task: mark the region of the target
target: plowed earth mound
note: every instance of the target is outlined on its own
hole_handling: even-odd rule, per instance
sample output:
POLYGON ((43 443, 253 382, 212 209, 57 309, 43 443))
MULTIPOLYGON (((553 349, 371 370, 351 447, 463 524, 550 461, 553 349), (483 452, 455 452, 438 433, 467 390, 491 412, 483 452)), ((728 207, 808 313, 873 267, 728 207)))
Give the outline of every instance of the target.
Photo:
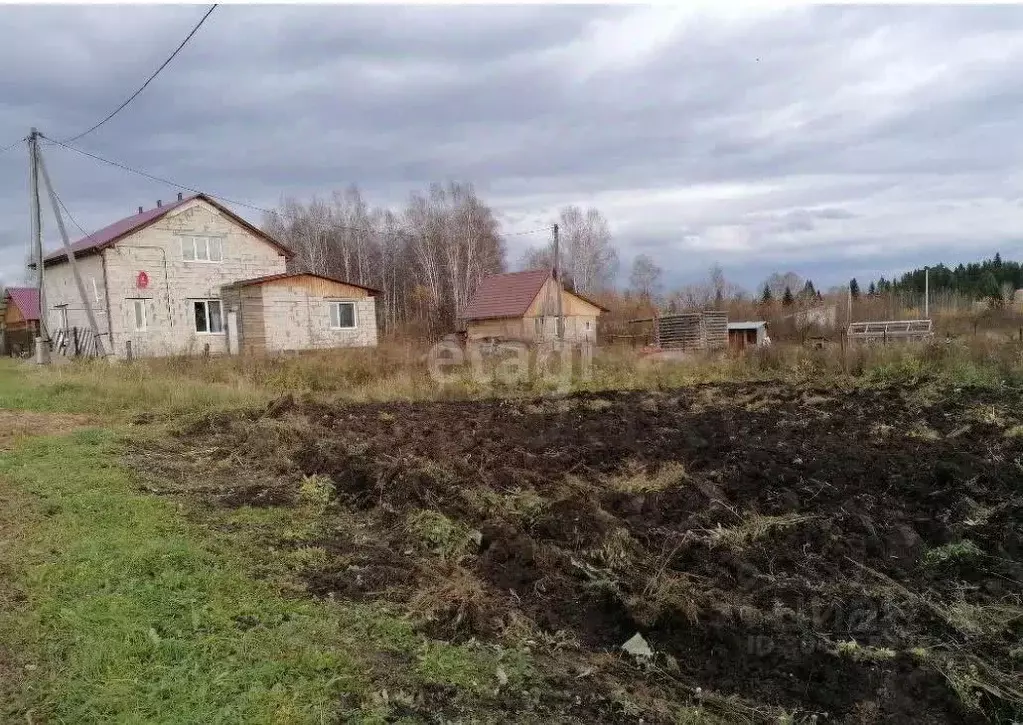
MULTIPOLYGON (((931 723, 1008 722, 1020 715, 1023 506, 1023 397, 1018 391, 810 390, 771 385, 733 385, 658 392, 588 394, 555 399, 334 406, 281 400, 265 410, 210 416, 180 432, 178 442, 209 484, 197 493, 219 506, 288 506, 319 489, 329 498, 320 535, 304 543, 329 551, 328 562, 300 573, 313 596, 387 600, 404 608, 431 637, 529 643, 547 665, 551 695, 546 709, 554 721, 678 722, 684 707, 710 702, 724 721, 774 721, 784 711, 797 721, 931 723), (619 647, 638 631, 655 654, 636 662, 619 647), (622 691, 633 709, 621 708, 622 691)), ((515 721, 515 702, 507 701, 508 721, 515 721)))

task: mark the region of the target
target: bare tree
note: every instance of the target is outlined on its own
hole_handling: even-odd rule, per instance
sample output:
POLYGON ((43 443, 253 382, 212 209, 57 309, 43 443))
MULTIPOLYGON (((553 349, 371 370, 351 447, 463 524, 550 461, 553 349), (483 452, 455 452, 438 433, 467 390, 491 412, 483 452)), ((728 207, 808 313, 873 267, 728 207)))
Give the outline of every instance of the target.
POLYGON ((769 275, 764 284, 771 289, 772 294, 775 299, 780 299, 784 296, 784 291, 786 287, 792 290, 799 290, 803 288, 805 283, 803 279, 797 274, 792 271, 781 274, 776 272, 769 275))
POLYGON ((639 254, 634 259, 630 276, 630 288, 642 298, 651 299, 657 296, 659 292, 662 270, 648 254, 639 254))
POLYGON ((385 293, 378 307, 379 322, 386 330, 412 322, 434 332, 449 327, 469 302, 484 275, 504 270, 504 247, 493 211, 477 197, 470 184, 433 184, 427 193, 413 193, 402 212, 370 207, 356 185, 332 194, 329 203, 313 198, 306 206, 292 199, 283 199, 280 209, 265 215, 263 228, 297 253, 290 266, 293 271, 308 271, 340 277, 355 283, 377 287, 385 293))
MULTIPOLYGON (((561 269, 565 284, 580 292, 589 293, 604 291, 612 288, 618 267, 618 254, 612 243, 612 239, 606 219, 597 209, 591 208, 585 211, 576 206, 566 206, 559 213, 561 269)), ((551 268, 553 264, 552 243, 528 249, 521 259, 521 265, 527 269, 551 268)))

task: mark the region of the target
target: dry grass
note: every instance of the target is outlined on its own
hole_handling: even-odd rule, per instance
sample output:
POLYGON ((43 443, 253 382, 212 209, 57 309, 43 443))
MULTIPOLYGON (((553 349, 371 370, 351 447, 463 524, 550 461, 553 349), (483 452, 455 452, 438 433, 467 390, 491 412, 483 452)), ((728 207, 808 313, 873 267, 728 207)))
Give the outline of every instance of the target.
MULTIPOLYGON (((283 393, 356 401, 466 399, 495 396, 531 396, 579 390, 667 389, 701 383, 771 380, 837 387, 860 385, 874 386, 926 382, 947 385, 994 387, 1023 381, 1023 343, 974 339, 963 341, 819 349, 781 344, 737 354, 728 352, 689 355, 676 360, 651 360, 630 347, 610 346, 598 348, 588 370, 577 356, 565 375, 545 376, 536 364, 537 352, 531 353, 528 373, 515 381, 499 376, 502 360, 489 357, 476 372, 467 364, 446 370, 446 383, 431 376, 426 343, 386 342, 375 348, 329 350, 267 357, 185 357, 124 361, 83 361, 40 369, 26 363, 2 361, 1 366, 20 366, 18 388, 0 390, 0 403, 3 407, 131 415, 143 412, 158 415, 264 403, 283 393)), ((607 407, 603 400, 587 402, 592 409, 607 407)), ((644 404, 656 409, 656 398, 644 404)))
POLYGON ((711 546, 723 546, 736 551, 741 551, 751 544, 762 539, 775 530, 788 528, 812 519, 812 517, 793 513, 774 516, 751 513, 744 518, 738 525, 727 527, 719 526, 709 531, 708 540, 711 546))
POLYGON ((653 473, 649 473, 645 470, 641 469, 623 475, 612 477, 608 482, 608 486, 612 489, 626 493, 641 494, 654 493, 667 490, 684 483, 687 479, 687 474, 684 466, 680 463, 671 462, 662 466, 653 473))

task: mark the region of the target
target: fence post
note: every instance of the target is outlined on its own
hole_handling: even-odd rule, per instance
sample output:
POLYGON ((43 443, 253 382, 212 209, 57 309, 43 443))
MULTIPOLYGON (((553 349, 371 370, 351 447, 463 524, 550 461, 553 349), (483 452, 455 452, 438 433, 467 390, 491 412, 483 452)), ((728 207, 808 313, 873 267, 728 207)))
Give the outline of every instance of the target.
POLYGON ((79 338, 78 330, 77 326, 72 328, 73 342, 73 346, 74 356, 77 357, 80 355, 79 338))
POLYGON ((128 362, 131 362, 133 359, 132 345, 131 340, 126 340, 125 343, 126 358, 128 362))

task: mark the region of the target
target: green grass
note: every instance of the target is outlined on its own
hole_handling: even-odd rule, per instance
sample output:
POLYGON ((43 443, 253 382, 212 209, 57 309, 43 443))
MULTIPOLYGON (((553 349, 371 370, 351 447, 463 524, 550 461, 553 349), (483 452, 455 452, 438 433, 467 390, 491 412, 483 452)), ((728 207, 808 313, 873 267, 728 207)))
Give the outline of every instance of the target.
MULTIPOLYGON (((16 653, 22 682, 0 709, 3 720, 44 719, 59 722, 265 723, 376 722, 387 709, 373 695, 387 689, 415 691, 433 682, 452 685, 470 698, 492 683, 500 654, 431 641, 414 633, 410 624, 378 608, 350 603, 333 603, 283 595, 273 578, 254 579, 245 549, 251 539, 214 538, 213 531, 183 518, 172 500, 138 495, 131 476, 117 461, 117 444, 111 431, 89 429, 59 438, 35 438, 15 451, 0 455, 0 485, 26 505, 17 523, 20 533, 0 551, 0 586, 16 588, 24 597, 0 613, 0 640, 16 653), (395 656, 382 665, 376 661, 382 651, 395 656)), ((265 514, 250 510, 237 513, 253 527, 280 520, 280 512, 265 514)), ((509 676, 524 672, 523 667, 507 668, 509 676)))

